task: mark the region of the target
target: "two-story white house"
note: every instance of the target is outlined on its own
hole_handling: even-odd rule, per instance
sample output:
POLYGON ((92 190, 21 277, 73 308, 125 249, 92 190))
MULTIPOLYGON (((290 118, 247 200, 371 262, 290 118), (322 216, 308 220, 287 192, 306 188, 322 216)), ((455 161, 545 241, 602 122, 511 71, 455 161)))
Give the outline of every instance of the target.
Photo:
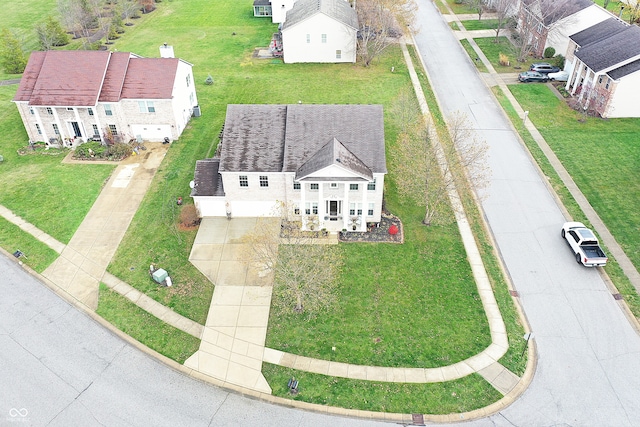
POLYGON ((348 0, 297 0, 294 4, 292 9, 287 12, 286 20, 282 25, 281 33, 284 63, 291 63, 307 62, 312 63, 338 63, 345 62, 356 63, 358 22, 357 13, 348 0))
POLYGON ((198 104, 192 70, 192 64, 174 57, 144 58, 128 52, 90 51, 32 51, 14 100, 30 140, 73 147, 90 139, 104 140, 106 134, 125 141, 134 138, 150 141, 175 140, 180 136, 198 104))
POLYGON ((381 105, 228 105, 219 157, 197 161, 192 196, 201 217, 229 215, 233 217, 279 216, 283 214, 280 207, 284 205, 290 218, 301 221, 303 229, 326 230, 336 232, 345 229, 352 231, 365 231, 367 223, 380 222, 386 166, 383 113, 381 105))
POLYGON ((571 36, 571 42, 566 56, 569 67, 569 76, 565 89, 578 99, 583 107, 596 112, 604 118, 640 117, 640 104, 637 99, 640 92, 640 28, 636 25, 629 25, 617 18, 610 18, 571 36))
POLYGON ((537 57, 542 57, 545 49, 552 46, 557 53, 565 54, 569 43, 569 36, 613 16, 611 13, 590 0, 521 0, 520 5, 517 30, 522 36, 528 38, 527 42, 531 47, 531 53, 537 57))

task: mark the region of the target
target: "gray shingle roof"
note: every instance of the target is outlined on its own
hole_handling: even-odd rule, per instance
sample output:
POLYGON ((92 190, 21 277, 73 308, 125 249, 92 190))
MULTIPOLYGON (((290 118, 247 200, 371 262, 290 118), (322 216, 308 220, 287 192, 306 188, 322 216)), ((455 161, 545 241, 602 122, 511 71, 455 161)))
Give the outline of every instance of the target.
POLYGON ((612 79, 616 80, 621 78, 629 74, 631 74, 640 70, 640 60, 636 60, 623 66, 610 71, 607 73, 612 79))
POLYGON ((370 169, 359 159, 352 153, 339 141, 335 138, 333 138, 298 168, 295 179, 299 180, 315 172, 332 165, 337 165, 342 167, 351 172, 361 176, 365 180, 369 181, 373 180, 373 175, 370 169))
POLYGON ((576 51, 576 57, 580 60, 595 72, 601 71, 640 55, 640 27, 634 25, 626 28, 622 31, 617 32, 611 36, 582 47, 576 51))
MULTIPOLYGON (((222 139, 220 171, 251 172, 295 172, 306 162, 319 152, 327 143, 335 138, 351 153, 374 173, 386 173, 383 112, 382 105, 229 105, 222 139)), ((357 168, 353 162, 352 167, 357 168)))
POLYGON ((572 40, 580 47, 586 46, 592 43, 597 42, 613 35, 627 28, 629 25, 613 17, 611 17, 568 37, 572 40))
POLYGON ((297 0, 294 4, 292 9, 287 12, 285 21, 282 27, 283 30, 294 26, 317 13, 322 13, 355 29, 359 28, 356 11, 350 5, 348 1, 344 0, 297 0))
POLYGON ((287 107, 283 105, 228 105, 222 140, 220 171, 243 171, 278 172, 282 170, 284 144, 286 111, 287 107))
POLYGON ((191 192, 191 196, 225 196, 222 178, 219 172, 220 159, 215 158, 196 161, 195 175, 194 176, 194 187, 191 192))

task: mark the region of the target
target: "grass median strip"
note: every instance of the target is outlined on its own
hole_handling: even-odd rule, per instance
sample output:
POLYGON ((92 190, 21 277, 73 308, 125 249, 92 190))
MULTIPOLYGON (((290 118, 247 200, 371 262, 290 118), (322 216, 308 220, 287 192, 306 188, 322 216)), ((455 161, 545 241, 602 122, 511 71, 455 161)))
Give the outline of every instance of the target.
POLYGON ((138 307, 130 301, 111 290, 106 285, 101 283, 97 313, 125 333, 161 354, 182 364, 190 356, 198 350, 200 344, 200 340, 180 330, 169 325, 138 307))
POLYGON ((388 383, 348 379, 304 372, 265 363, 262 372, 272 388, 274 395, 295 400, 324 405, 378 412, 403 413, 442 414, 465 412, 484 407, 500 399, 502 395, 476 373, 458 380, 441 383, 416 384, 406 383, 388 383), (289 393, 288 382, 292 376, 299 381, 298 386, 299 393, 294 396, 289 393))
POLYGON ((8 252, 13 253, 19 250, 27 256, 19 259, 39 273, 43 271, 58 257, 58 253, 28 233, 24 231, 14 224, 1 217, 0 218, 0 245, 8 252))

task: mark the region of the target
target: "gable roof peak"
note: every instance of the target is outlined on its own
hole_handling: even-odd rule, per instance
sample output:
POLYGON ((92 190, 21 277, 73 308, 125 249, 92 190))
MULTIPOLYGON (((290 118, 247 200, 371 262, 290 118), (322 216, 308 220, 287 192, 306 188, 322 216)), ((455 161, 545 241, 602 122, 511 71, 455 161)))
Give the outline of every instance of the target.
POLYGON ((371 169, 347 148, 336 138, 334 137, 317 151, 298 168, 295 179, 302 179, 313 173, 333 165, 338 165, 345 169, 370 181, 374 178, 371 169))

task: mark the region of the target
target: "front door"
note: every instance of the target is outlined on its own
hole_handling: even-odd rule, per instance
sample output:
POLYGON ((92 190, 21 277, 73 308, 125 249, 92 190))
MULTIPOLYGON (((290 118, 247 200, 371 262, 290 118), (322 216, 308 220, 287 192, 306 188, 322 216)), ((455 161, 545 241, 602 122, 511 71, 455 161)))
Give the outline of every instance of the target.
POLYGON ((75 137, 82 137, 82 136, 78 122, 73 121, 71 124, 74 134, 75 137))
POLYGON ((330 200, 332 201, 329 201, 329 210, 330 220, 333 221, 337 221, 338 211, 338 201, 334 200, 330 200))

